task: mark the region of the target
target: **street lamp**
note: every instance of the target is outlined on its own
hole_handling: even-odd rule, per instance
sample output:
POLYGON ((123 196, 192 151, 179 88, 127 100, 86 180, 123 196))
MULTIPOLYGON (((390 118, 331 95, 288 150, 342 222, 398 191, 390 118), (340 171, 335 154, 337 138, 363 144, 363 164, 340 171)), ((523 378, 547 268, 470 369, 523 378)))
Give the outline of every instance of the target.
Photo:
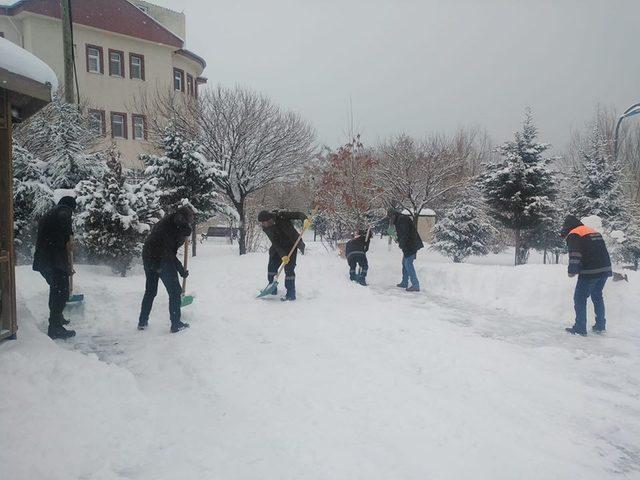
POLYGON ((619 129, 623 120, 626 118, 639 114, 640 114, 640 103, 636 103, 628 108, 619 118, 616 125, 614 136, 614 159, 617 159, 618 148, 619 138, 619 129))

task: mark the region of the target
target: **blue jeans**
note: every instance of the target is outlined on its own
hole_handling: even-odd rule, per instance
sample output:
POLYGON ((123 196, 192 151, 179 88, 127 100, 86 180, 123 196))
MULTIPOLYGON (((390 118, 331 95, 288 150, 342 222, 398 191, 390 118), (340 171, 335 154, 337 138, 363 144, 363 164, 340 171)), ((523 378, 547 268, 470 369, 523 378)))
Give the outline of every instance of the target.
POLYGON ((158 282, 162 281, 166 289, 169 296, 169 310, 171 325, 179 324, 181 320, 181 297, 182 291, 175 263, 169 260, 156 260, 143 258, 143 262, 146 279, 145 290, 139 318, 139 323, 144 324, 148 322, 154 299, 157 294, 158 282))
POLYGON ((421 287, 414 267, 414 262, 417 256, 418 255, 414 254, 410 256, 404 256, 402 262, 402 285, 408 286, 409 278, 411 281, 411 285, 418 288, 421 287))
POLYGON ((598 329, 605 329, 606 325, 605 312, 605 306, 603 296, 603 289, 609 276, 588 277, 584 276, 578 276, 578 280, 576 286, 574 296, 574 305, 576 317, 574 327, 576 331, 586 333, 587 319, 587 301, 590 296, 593 303, 596 317, 595 326, 598 329))

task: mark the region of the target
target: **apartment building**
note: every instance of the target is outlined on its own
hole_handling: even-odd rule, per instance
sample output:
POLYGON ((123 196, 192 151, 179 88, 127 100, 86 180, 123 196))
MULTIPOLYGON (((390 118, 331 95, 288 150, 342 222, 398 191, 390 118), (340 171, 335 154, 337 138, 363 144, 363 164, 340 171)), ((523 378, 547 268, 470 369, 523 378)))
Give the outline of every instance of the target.
MULTIPOLYGON (((202 75, 206 65, 205 61, 185 47, 185 15, 141 0, 72 0, 71 4, 78 85, 81 97, 88 106, 92 127, 105 138, 105 143, 115 143, 121 151, 124 165, 131 168, 140 168, 139 154, 153 149, 148 141, 146 116, 140 110, 140 97, 171 89, 182 95, 197 96, 199 88, 207 81, 202 75)), ((19 45, 41 59, 51 67, 62 85, 64 72, 60 2, 56 0, 21 0, 2 6, 0 1, 0 36, 19 45)))

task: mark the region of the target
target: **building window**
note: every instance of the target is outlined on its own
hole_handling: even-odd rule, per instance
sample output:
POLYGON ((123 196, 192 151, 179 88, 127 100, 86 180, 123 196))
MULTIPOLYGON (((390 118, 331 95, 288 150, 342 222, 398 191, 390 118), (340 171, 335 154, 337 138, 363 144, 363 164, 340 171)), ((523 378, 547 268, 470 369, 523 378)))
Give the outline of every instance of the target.
POLYGON ((103 63, 103 51, 102 47, 91 45, 86 45, 86 56, 87 72, 93 73, 104 74, 103 63))
POLYGON ((124 53, 121 51, 113 50, 109 49, 109 74, 112 76, 124 77, 124 62, 123 64, 124 53))
POLYGON ((188 95, 193 96, 195 95, 194 84, 194 79, 192 75, 188 74, 187 75, 187 91, 188 95))
POLYGON ((174 90, 184 92, 184 71, 180 69, 174 68, 174 90))
POLYGON ((145 116, 133 114, 132 116, 133 134, 133 139, 138 140, 146 140, 147 136, 146 125, 146 120, 145 116))
POLYGON ((126 120, 127 116, 125 113, 115 112, 111 112, 111 136, 114 138, 120 138, 127 139, 127 122, 126 120))
POLYGON ((93 110, 89 110, 89 117, 90 127, 92 131, 99 135, 103 135, 106 133, 105 116, 105 112, 102 110, 97 110, 91 109, 93 110))
POLYGON ((130 53, 129 60, 130 58, 130 78, 135 79, 145 80, 145 70, 144 57, 143 55, 130 53))

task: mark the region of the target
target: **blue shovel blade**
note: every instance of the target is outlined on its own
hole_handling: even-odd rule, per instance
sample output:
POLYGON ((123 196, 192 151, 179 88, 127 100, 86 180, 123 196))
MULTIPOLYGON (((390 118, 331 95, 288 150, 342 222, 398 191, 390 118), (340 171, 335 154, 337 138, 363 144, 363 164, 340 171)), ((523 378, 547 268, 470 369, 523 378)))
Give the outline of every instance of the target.
POLYGON ((272 282, 266 287, 262 290, 260 292, 256 298, 261 298, 270 295, 274 294, 276 290, 278 285, 278 282, 279 281, 275 280, 272 282))
POLYGON ((71 296, 68 298, 67 303, 80 303, 84 301, 84 294, 75 294, 71 296))

